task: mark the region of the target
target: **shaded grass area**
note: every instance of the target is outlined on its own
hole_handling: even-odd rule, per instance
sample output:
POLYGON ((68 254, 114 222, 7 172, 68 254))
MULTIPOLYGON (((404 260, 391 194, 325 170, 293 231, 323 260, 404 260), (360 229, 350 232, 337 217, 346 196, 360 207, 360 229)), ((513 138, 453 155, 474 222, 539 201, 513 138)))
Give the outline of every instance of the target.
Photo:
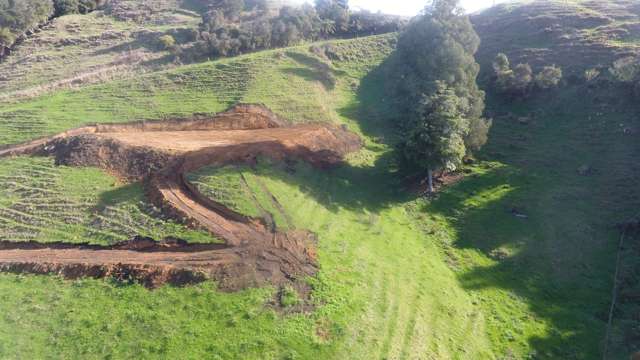
POLYGON ((489 101, 492 110, 532 116, 532 120, 525 126, 512 117, 497 118, 484 157, 501 161, 485 163, 471 169, 465 180, 447 190, 436 200, 423 208, 426 213, 439 213, 438 220, 447 222, 445 227, 452 237, 446 251, 463 286, 478 297, 487 315, 487 329, 496 350, 517 357, 588 359, 601 357, 619 234, 614 225, 637 212, 639 167, 634 163, 638 152, 637 139, 623 130, 639 127, 635 106, 627 101, 626 94, 613 88, 602 91, 573 87, 525 102, 511 104, 489 101), (593 169, 589 175, 580 175, 578 169, 585 165, 593 169))
POLYGON ((630 229, 626 232, 621 252, 620 267, 618 277, 618 287, 615 307, 613 309, 611 330, 607 352, 610 358, 625 358, 628 354, 640 352, 640 319, 637 314, 640 314, 640 304, 637 299, 640 293, 640 238, 637 230, 630 229))
POLYGON ((97 169, 89 168, 72 168, 55 166, 53 159, 22 157, 0 160, 0 241, 22 241, 88 243, 107 245, 130 239, 136 235, 147 236, 160 240, 169 237, 180 238, 190 242, 212 242, 217 241, 205 232, 190 230, 168 219, 163 219, 160 211, 145 201, 141 184, 122 185, 114 178, 97 169))

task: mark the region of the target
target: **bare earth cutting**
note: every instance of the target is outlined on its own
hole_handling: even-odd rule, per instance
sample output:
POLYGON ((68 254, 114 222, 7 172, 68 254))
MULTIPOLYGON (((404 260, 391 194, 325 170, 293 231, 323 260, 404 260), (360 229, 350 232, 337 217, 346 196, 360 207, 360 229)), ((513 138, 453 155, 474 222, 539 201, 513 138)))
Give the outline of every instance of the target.
POLYGON ((166 214, 195 228, 201 228, 224 240, 225 245, 188 245, 178 241, 157 242, 147 239, 139 239, 109 247, 79 245, 0 242, 0 270, 44 274, 60 274, 68 278, 89 277, 113 277, 120 280, 137 281, 154 288, 165 283, 184 284, 216 279, 221 289, 234 290, 265 284, 281 286, 290 283, 299 285, 301 280, 316 273, 318 268, 314 234, 304 230, 280 231, 263 219, 244 216, 203 195, 186 178, 186 174, 204 167, 255 163, 259 156, 279 160, 302 160, 322 169, 338 165, 346 154, 360 149, 360 138, 342 128, 328 124, 313 124, 290 126, 262 105, 237 105, 228 111, 209 118, 89 126, 0 150, 0 157, 23 155, 54 156, 57 164, 98 167, 129 181, 144 181, 147 197, 166 214))

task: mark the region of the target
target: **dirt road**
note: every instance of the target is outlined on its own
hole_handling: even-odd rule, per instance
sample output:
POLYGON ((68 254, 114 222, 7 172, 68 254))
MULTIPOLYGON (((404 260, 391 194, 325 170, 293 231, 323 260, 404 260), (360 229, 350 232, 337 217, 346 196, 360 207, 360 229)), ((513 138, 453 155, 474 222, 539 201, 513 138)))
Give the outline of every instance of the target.
POLYGON ((164 283, 182 284, 211 279, 217 280, 222 289, 232 290, 268 283, 279 285, 296 282, 315 273, 317 269, 314 235, 306 231, 281 232, 267 225, 266 221, 244 216, 203 195, 186 180, 186 174, 205 166, 219 166, 241 163, 254 163, 259 155, 277 160, 303 160, 319 167, 336 166, 345 154, 358 150, 361 145, 358 137, 342 128, 328 124, 314 124, 286 127, 284 121, 261 105, 239 105, 211 118, 147 123, 141 122, 118 125, 97 125, 74 130, 48 138, 0 150, 0 157, 26 154, 55 156, 58 164, 101 167, 129 181, 144 181, 148 198, 170 216, 191 226, 205 229, 226 242, 224 246, 191 246, 183 244, 170 250, 155 245, 142 249, 99 248, 83 246, 0 243, 0 270, 17 272, 56 273, 71 278, 83 276, 102 277, 110 276, 124 280, 135 280, 153 288, 164 283))

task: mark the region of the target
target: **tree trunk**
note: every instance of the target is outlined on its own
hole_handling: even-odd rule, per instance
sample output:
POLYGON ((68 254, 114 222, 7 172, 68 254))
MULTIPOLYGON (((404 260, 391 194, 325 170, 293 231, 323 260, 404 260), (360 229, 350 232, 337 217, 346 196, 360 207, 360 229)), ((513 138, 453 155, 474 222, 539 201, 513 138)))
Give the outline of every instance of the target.
POLYGON ((433 184, 433 173, 430 167, 427 171, 428 179, 428 191, 431 195, 434 191, 433 184))

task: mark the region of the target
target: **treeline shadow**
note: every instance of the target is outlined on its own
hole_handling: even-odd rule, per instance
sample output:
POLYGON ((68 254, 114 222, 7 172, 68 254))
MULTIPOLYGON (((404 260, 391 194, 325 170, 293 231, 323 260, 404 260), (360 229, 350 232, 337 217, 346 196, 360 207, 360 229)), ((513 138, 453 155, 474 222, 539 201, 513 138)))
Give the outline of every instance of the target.
POLYGON ((309 81, 319 81, 326 90, 334 90, 337 82, 336 76, 344 75, 343 71, 332 68, 328 63, 322 61, 318 58, 297 52, 290 51, 286 52, 286 56, 297 62, 305 67, 290 69, 285 69, 284 72, 298 76, 309 81))

